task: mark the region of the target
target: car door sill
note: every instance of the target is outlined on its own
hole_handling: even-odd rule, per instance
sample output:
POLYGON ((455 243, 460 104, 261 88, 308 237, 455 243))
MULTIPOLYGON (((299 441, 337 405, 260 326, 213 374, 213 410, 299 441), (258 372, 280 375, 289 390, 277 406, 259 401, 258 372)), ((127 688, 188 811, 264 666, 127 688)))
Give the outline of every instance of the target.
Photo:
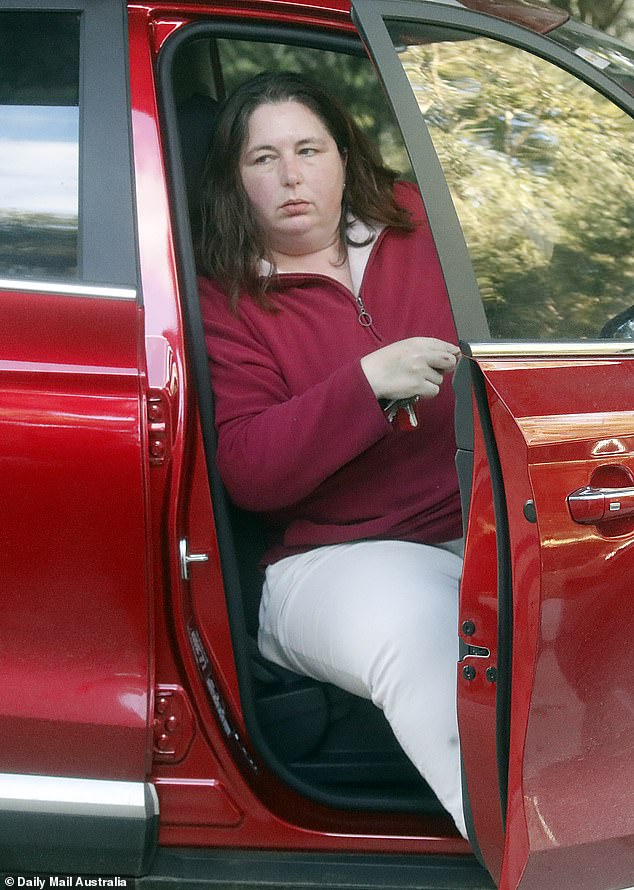
POLYGON ((333 890, 401 890, 408 888, 419 890, 492 890, 495 886, 487 872, 470 856, 433 856, 306 853, 291 851, 258 851, 208 850, 181 848, 161 848, 157 854, 150 874, 135 881, 138 890, 161 890, 178 887, 178 890, 229 889, 263 886, 296 890, 323 887, 333 890))

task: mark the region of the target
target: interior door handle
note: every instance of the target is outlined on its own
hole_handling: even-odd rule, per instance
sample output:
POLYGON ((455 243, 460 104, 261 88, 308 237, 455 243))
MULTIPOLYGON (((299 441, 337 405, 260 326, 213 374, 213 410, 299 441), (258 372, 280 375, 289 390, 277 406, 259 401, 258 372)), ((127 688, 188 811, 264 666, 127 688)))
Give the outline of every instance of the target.
POLYGON ((574 521, 583 524, 594 524, 614 518, 629 516, 634 516, 634 487, 610 488, 604 488, 587 486, 579 489, 570 494, 567 499, 570 512, 574 521))
POLYGON ((207 562, 209 559, 209 555, 204 553, 188 553, 188 540, 185 538, 179 540, 179 553, 181 572, 181 578, 186 581, 190 581, 190 564, 195 563, 207 562))

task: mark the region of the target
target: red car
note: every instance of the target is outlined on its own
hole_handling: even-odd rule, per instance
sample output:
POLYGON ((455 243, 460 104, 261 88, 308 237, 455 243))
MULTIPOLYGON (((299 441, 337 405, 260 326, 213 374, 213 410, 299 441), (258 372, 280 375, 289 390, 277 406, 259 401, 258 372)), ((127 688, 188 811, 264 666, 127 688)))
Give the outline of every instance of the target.
POLYGON ((7 874, 59 873, 128 876, 141 888, 236 886, 469 888, 611 890, 634 883, 632 580, 634 576, 634 161, 634 50, 535 0, 352 0, 156 0, 4 0, 0 13, 0 430, 2 587, 1 660, 0 868, 7 874), (461 839, 429 789, 403 756, 382 716, 369 703, 265 663, 255 646, 262 530, 257 519, 230 505, 215 470, 213 411, 196 287, 197 194, 218 101, 251 73, 289 68, 312 74, 341 96, 393 166, 418 183, 428 212, 464 355, 456 375, 458 456, 466 537, 459 626, 458 702, 470 845, 461 839))

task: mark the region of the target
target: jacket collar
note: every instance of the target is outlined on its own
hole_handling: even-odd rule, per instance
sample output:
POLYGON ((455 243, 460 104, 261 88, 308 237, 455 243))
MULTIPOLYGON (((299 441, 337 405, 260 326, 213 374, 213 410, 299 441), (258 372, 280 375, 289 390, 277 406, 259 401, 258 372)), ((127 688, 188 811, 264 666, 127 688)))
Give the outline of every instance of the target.
MULTIPOLYGON (((385 226, 379 223, 368 224, 361 220, 351 215, 348 217, 347 234, 351 242, 347 245, 349 261, 354 293, 358 295, 371 252, 376 241, 385 226)), ((261 277, 267 277, 276 271, 266 259, 259 259, 259 273, 261 277)))

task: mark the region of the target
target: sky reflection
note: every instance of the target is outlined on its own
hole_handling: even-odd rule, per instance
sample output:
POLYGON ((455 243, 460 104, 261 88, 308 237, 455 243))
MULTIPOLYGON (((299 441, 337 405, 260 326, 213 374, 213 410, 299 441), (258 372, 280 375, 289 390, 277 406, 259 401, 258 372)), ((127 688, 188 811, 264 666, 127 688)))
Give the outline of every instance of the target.
POLYGON ((0 216, 24 213, 43 213, 77 218, 78 210, 78 181, 79 163, 78 148, 79 126, 79 109, 75 106, 0 106, 0 216))

